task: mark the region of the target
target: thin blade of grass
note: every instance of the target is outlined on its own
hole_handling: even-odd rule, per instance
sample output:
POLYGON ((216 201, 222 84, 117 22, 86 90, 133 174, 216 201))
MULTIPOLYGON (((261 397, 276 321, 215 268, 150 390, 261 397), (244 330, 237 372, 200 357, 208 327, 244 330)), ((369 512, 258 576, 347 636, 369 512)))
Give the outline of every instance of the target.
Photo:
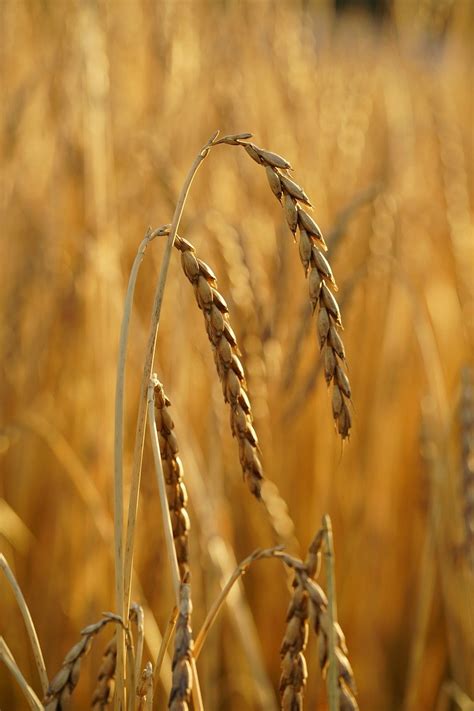
POLYGON ((26 628, 30 641, 43 692, 45 695, 49 685, 49 681, 41 648, 35 627, 29 609, 22 592, 10 567, 4 555, 0 553, 0 567, 12 589, 14 595, 25 623, 26 628))

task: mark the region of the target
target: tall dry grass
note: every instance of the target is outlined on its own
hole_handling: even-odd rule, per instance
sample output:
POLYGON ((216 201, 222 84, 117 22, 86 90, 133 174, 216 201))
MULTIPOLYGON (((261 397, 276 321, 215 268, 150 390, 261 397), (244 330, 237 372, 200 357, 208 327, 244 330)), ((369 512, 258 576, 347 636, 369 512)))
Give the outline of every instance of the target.
MULTIPOLYGON (((121 314, 128 273, 145 230, 170 221, 184 177, 199 146, 219 127, 226 133, 251 130, 257 143, 288 157, 314 203, 338 286, 354 408, 350 442, 342 445, 335 431, 299 256, 263 173, 238 149, 215 150, 196 177, 180 230, 218 274, 239 342, 266 476, 276 484, 289 509, 282 526, 292 554, 303 556, 324 512, 330 512, 334 530, 339 619, 348 643, 362 709, 457 708, 455 698, 473 697, 474 638, 473 573, 463 552, 465 511, 458 411, 461 367, 473 361, 473 255, 472 4, 393 2, 394 25, 373 27, 361 14, 336 20, 328 2, 43 2, 5 0, 0 6, 2 86, 0 292, 1 320, 0 545, 29 604, 51 680, 83 628, 114 607, 113 480, 114 385, 121 314)), ((172 402, 189 497, 189 555, 193 584, 193 629, 197 631, 235 565, 257 547, 274 545, 273 529, 245 488, 206 334, 174 253, 164 300, 155 366, 172 402)), ((206 709, 276 709, 288 590, 277 561, 255 564, 213 625, 197 665, 206 709)), ((145 607, 145 660, 155 660, 172 611, 173 597, 150 450, 146 443, 137 523, 132 598, 145 607)), ((128 495, 136 413, 153 291, 165 243, 158 238, 149 244, 138 280, 127 367, 124 472, 128 495)), ((4 579, 0 584, 0 631, 30 685, 41 697, 41 686, 15 599, 4 579)), ((88 708, 108 641, 104 637, 84 660, 74 697, 77 708, 88 708)), ((308 708, 326 709, 325 687, 318 670, 318 649, 311 638, 305 652, 309 675, 304 696, 308 708)), ((0 668, 0 707, 24 709, 22 693, 3 664, 0 668)), ((172 685, 169 656, 154 700, 163 705, 172 685)))

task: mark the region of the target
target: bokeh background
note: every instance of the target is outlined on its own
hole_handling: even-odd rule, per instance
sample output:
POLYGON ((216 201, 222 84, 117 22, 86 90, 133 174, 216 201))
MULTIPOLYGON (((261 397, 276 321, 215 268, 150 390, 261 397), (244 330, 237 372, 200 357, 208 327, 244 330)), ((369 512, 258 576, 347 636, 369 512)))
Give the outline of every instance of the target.
MULTIPOLYGON (((315 216, 327 236, 345 325, 344 336, 353 388, 354 426, 350 441, 343 446, 335 433, 299 256, 263 173, 240 148, 217 147, 197 175, 180 229, 217 273, 241 347, 267 476, 276 483, 289 508, 281 514, 289 547, 303 555, 325 512, 332 516, 335 537, 338 610, 359 689, 359 706, 367 711, 462 708, 462 694, 474 698, 473 536, 474 508, 472 448, 473 406, 468 367, 472 360, 474 310, 473 249, 473 74, 474 4, 471 0, 293 1, 0 0, 1 113, 0 368, 0 546, 16 574, 36 622, 50 677, 85 626, 113 607, 113 405, 118 336, 125 289, 134 255, 147 227, 169 222, 182 181, 198 149, 218 127, 225 133, 251 131, 257 144, 286 156, 316 206, 315 216)), ((190 498, 195 630, 237 562, 258 546, 273 545, 274 535, 262 509, 246 491, 201 316, 173 254, 154 366, 171 399, 190 498)), ((277 709, 280 647, 289 597, 286 577, 276 562, 258 562, 232 597, 209 638, 198 665, 206 709, 277 709)), ((150 451, 147 442, 136 546, 134 598, 146 607, 147 658, 153 658, 173 603, 150 451)), ((139 280, 129 351, 126 411, 126 474, 130 469, 138 394, 151 302, 164 245, 155 240, 147 252, 139 280)), ((0 583, 0 630, 30 684, 40 690, 22 619, 4 579, 0 583)), ((87 708, 106 639, 99 639, 83 666, 74 708, 87 708)), ((307 709, 327 708, 314 637, 309 637, 307 709)), ((0 667, 0 707, 6 711, 25 708, 24 699, 4 667, 0 667)), ((156 706, 164 709, 171 673, 165 668, 156 706)))

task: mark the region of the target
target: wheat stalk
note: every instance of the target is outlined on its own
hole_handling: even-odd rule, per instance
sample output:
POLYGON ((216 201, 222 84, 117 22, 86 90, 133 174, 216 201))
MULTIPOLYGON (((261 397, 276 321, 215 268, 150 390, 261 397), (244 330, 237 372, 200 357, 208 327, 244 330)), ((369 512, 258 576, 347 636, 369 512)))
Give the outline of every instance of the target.
POLYGON ((280 546, 269 549, 257 549, 247 557, 237 566, 229 579, 222 589, 218 597, 207 614, 204 622, 196 638, 194 649, 194 658, 198 659, 206 638, 220 611, 228 595, 235 584, 247 571, 250 566, 256 561, 273 556, 275 552, 281 550, 280 546))
POLYGON ((130 622, 136 623, 136 644, 135 655, 134 678, 135 681, 141 677, 141 668, 143 656, 144 640, 144 611, 142 606, 135 602, 131 606, 129 618, 130 622))
POLYGON ((154 677, 155 675, 154 689, 155 691, 160 677, 161 669, 168 645, 176 625, 178 614, 178 608, 174 606, 168 619, 166 629, 163 635, 155 666, 155 670, 154 677))
POLYGON ((0 661, 2 661, 9 670, 12 675, 17 681, 24 695, 29 706, 32 711, 43 711, 43 706, 32 688, 27 682, 17 664, 8 646, 3 637, 0 636, 0 661))
MULTIPOLYGON (((114 541, 115 563, 115 590, 117 609, 123 620, 128 616, 128 603, 125 610, 124 532, 123 491, 123 452, 125 368, 130 321, 136 284, 140 267, 149 243, 156 237, 169 233, 169 225, 154 230, 148 229, 146 234, 139 246, 130 274, 125 300, 120 333, 118 355, 115 395, 114 452, 114 541)), ((115 703, 116 708, 121 704, 121 700, 124 696, 124 664, 125 660, 124 649, 125 639, 123 630, 118 630, 119 642, 117 649, 117 691, 115 703)), ((127 560, 127 564, 133 565, 133 560, 127 560)))
POLYGON ((4 555, 0 553, 0 568, 3 572, 12 590, 23 618, 33 652, 34 657, 41 683, 43 693, 46 693, 49 685, 49 681, 41 648, 31 614, 25 599, 16 579, 4 555))
POLYGON ((323 516, 323 527, 325 543, 325 553, 328 601, 328 622, 329 622, 327 639, 328 645, 328 664, 327 683, 328 691, 329 711, 339 711, 338 678, 336 648, 337 600, 336 602, 334 547, 331 521, 329 515, 323 516))

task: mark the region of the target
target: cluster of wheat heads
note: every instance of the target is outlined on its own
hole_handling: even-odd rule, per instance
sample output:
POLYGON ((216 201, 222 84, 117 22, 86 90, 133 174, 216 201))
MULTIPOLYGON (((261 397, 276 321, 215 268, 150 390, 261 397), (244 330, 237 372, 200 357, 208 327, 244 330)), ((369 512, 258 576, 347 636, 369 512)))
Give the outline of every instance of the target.
MULTIPOLYGON (((256 551, 240 564, 210 611, 194 643, 191 621, 192 607, 189 542, 190 521, 187 509, 187 494, 170 402, 152 369, 167 274, 173 246, 180 252, 184 274, 193 287, 197 304, 203 315, 225 401, 229 404, 231 431, 237 441, 243 475, 252 494, 264 504, 271 519, 273 508, 263 493, 264 474, 241 355, 229 317, 229 309, 217 286, 217 279, 211 268, 197 256, 193 244, 178 235, 179 223, 194 176, 211 149, 218 145, 242 146, 252 159, 265 168, 271 189, 284 206, 286 219, 294 236, 299 229, 299 254, 309 282, 309 294, 313 309, 317 311, 317 333, 324 356, 326 381, 333 384, 332 408, 337 430, 343 439, 349 436, 351 422, 348 404, 350 388, 345 369, 345 353, 340 334, 342 321, 333 290, 337 289, 331 269, 323 253, 325 245, 321 231, 307 210, 311 205, 306 193, 289 175, 292 166, 285 158, 249 142, 252 134, 237 134, 218 138, 217 132, 198 153, 181 190, 171 224, 146 233, 133 264, 125 304, 120 341, 116 396, 115 479, 115 559, 117 612, 105 614, 102 620, 82 630, 80 641, 67 653, 58 673, 49 681, 33 622, 6 561, 1 565, 17 597, 30 634, 43 688, 43 703, 27 683, 2 639, 2 659, 16 676, 31 708, 67 709, 78 681, 81 663, 96 636, 108 623, 116 623, 116 637, 107 644, 99 670, 91 707, 103 710, 113 704, 115 709, 154 708, 154 691, 173 632, 172 684, 167 706, 175 711, 204 709, 196 663, 208 632, 233 584, 257 560, 268 558, 280 560, 293 577, 293 587, 281 650, 280 707, 286 711, 302 710, 307 671, 304 654, 310 626, 318 639, 320 668, 327 679, 329 711, 357 710, 355 679, 348 659, 344 636, 337 622, 332 534, 328 515, 313 541, 304 562, 279 547, 256 551), (133 566, 133 554, 145 434, 147 419, 153 453, 175 603, 157 659, 143 663, 143 610, 130 600, 133 566), (139 268, 149 243, 157 237, 167 237, 153 308, 143 374, 126 523, 124 515, 123 432, 124 381, 129 325, 139 268), (319 561, 323 548, 326 555, 327 597, 316 580, 320 568, 319 561)), ((278 521, 270 521, 278 535, 278 521)), ((273 499, 281 496, 272 488, 273 499)))

